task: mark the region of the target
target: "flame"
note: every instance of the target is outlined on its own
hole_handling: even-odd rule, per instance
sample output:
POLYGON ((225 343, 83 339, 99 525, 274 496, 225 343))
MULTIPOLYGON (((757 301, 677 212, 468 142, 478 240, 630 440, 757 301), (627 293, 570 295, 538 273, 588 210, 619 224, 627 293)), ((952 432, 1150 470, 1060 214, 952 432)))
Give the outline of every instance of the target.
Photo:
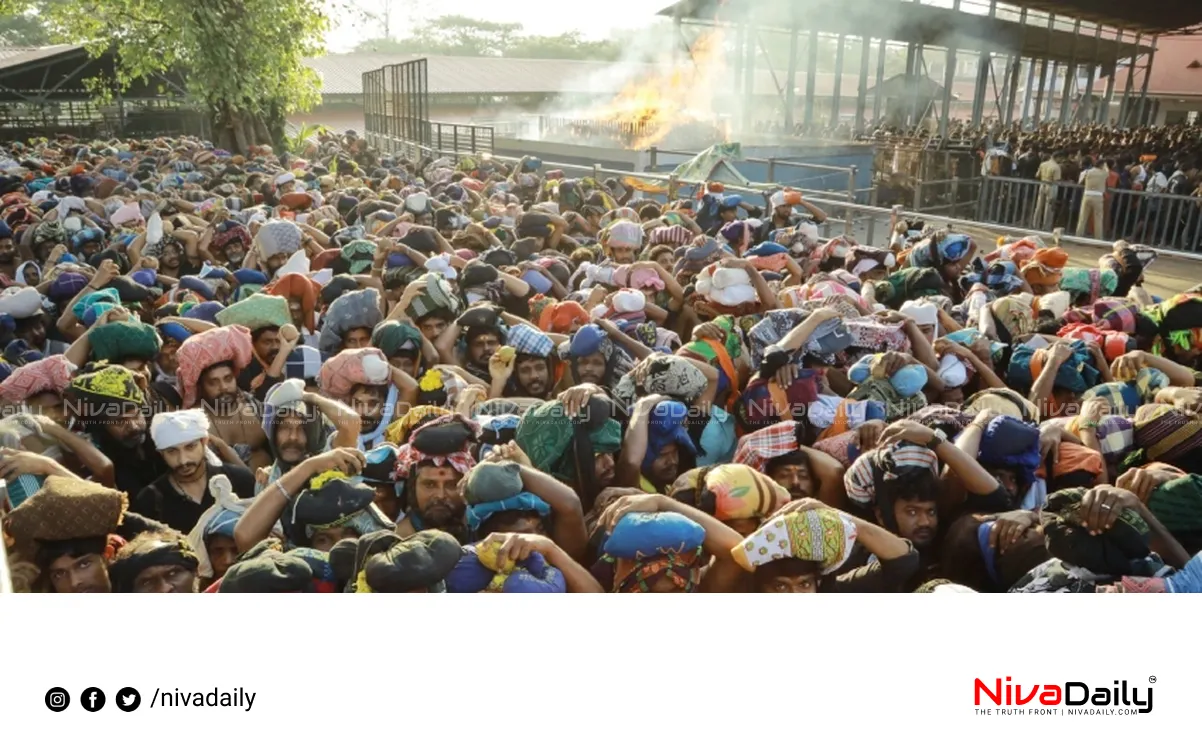
POLYGON ((718 120, 717 94, 725 72, 722 29, 711 29, 701 34, 690 47, 689 55, 674 59, 665 56, 657 65, 659 71, 647 78, 629 81, 613 100, 591 114, 591 118, 617 122, 622 129, 635 135, 632 148, 642 149, 662 142, 673 129, 683 124, 704 123, 719 126, 725 141, 729 141, 729 120, 718 120))

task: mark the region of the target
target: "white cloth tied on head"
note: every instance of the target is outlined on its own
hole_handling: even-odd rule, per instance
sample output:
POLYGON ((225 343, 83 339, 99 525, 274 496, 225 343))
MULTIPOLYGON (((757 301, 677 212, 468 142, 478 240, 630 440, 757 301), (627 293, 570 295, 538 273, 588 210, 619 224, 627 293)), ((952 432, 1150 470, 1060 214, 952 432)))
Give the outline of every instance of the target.
POLYGON ((1063 317, 1071 307, 1071 294, 1067 291, 1060 290, 1037 297, 1038 309, 1041 312, 1049 312, 1056 318, 1063 317))
POLYGON ((206 413, 199 408, 157 413, 150 424, 150 435, 157 449, 161 451, 205 438, 209 433, 210 422, 206 413))
POLYGON ((29 286, 19 287, 11 287, 0 293, 0 314, 7 314, 18 320, 30 318, 42 311, 42 296, 35 287, 29 286))
POLYGON ((295 181, 296 179, 294 174, 290 172, 285 172, 276 176, 274 183, 277 187, 295 181))
POLYGON ((430 273, 440 273, 449 280, 453 280, 457 279, 458 273, 456 269, 451 266, 447 258, 440 256, 428 258, 425 264, 426 271, 430 273))
POLYGON ((310 272, 310 259, 302 250, 292 254, 276 273, 276 278, 296 273, 306 275, 310 272))
POLYGON ((938 326, 938 307, 932 303, 922 301, 910 300, 901 305, 900 312, 915 320, 919 326, 938 326))
POLYGON ((614 311, 620 314, 635 313, 644 311, 646 304, 646 297, 644 293, 638 290, 624 289, 615 293, 612 298, 612 304, 614 311))
POLYGON ((704 270, 697 279, 697 290, 714 302, 723 306, 734 307, 755 301, 758 295, 745 270, 740 268, 718 268, 711 274, 704 270))
POLYGON ((954 355, 949 353, 940 360, 940 367, 938 371, 939 376, 946 386, 952 388, 959 388, 968 382, 968 372, 966 364, 954 355))
POLYGON ((374 385, 383 384, 388 381, 390 370, 388 363, 381 355, 364 355, 362 359, 362 366, 365 378, 370 383, 374 385))

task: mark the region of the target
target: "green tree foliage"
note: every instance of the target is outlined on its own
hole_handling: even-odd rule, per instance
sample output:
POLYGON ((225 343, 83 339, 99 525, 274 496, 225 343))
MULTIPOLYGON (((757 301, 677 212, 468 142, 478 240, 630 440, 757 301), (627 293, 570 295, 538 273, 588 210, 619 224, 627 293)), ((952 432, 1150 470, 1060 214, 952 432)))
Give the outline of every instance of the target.
POLYGON ((449 15, 437 18, 417 26, 409 35, 401 39, 376 38, 361 42, 354 51, 402 54, 424 54, 481 57, 486 56, 527 58, 615 60, 620 54, 620 45, 613 41, 592 41, 585 39, 576 31, 550 36, 525 34, 521 23, 503 23, 479 20, 459 15, 449 15))
POLYGON ((302 0, 104 0, 100 2, 59 2, 47 9, 48 20, 61 39, 85 44, 93 56, 112 52, 116 61, 116 80, 103 82, 106 90, 126 88, 131 82, 181 69, 188 94, 207 107, 213 118, 214 138, 225 148, 244 153, 254 143, 282 143, 285 116, 293 111, 306 110, 320 101, 319 77, 302 63, 304 58, 321 54, 329 19, 321 4, 302 0))
POLYGON ((0 15, 0 45, 11 46, 44 46, 51 43, 51 35, 44 18, 33 12, 0 15))

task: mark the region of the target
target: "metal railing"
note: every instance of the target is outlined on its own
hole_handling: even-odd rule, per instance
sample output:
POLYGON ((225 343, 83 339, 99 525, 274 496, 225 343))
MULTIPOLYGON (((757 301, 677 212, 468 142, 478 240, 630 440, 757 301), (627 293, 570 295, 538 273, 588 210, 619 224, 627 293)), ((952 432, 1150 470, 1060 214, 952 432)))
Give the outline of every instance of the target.
POLYGON ((916 210, 953 217, 976 218, 980 202, 980 190, 984 179, 978 178, 963 179, 954 177, 949 179, 920 181, 914 184, 913 204, 906 204, 916 210))
MULTIPOLYGON (((814 202, 814 198, 825 198, 847 203, 862 202, 874 203, 874 190, 870 188, 857 188, 857 176, 859 171, 856 166, 836 166, 802 162, 781 158, 767 158, 743 157, 740 162, 766 165, 767 174, 764 185, 769 186, 771 190, 787 187, 802 190, 807 200, 814 202), (778 168, 796 168, 811 171, 819 174, 806 177, 783 179, 778 177, 778 168)), ((660 154, 693 157, 699 153, 687 151, 652 147, 648 151, 650 172, 656 172, 660 164, 659 159, 660 154)))
MULTIPOLYGON (((828 238, 841 234, 853 237, 862 244, 875 244, 877 235, 886 240, 896 221, 902 218, 943 225, 953 230, 983 232, 999 235, 1013 234, 1015 225, 982 219, 971 219, 910 209, 903 205, 879 206, 875 203, 864 204, 843 198, 807 195, 807 200, 828 212, 828 219, 820 227, 820 234, 828 238)), ((606 168, 600 165, 584 166, 578 164, 543 161, 543 167, 590 175, 599 179, 605 176, 632 178, 646 182, 657 181, 664 184, 665 195, 671 200, 692 197, 700 192, 705 182, 675 178, 670 174, 628 171, 606 168)), ((1068 242, 1078 245, 1110 250, 1114 241, 1067 235, 1058 230, 1023 227, 1021 234, 1040 237, 1050 244, 1068 242)), ((383 137, 380 143, 390 152, 407 151, 416 157, 424 153, 442 156, 463 156, 475 153, 438 151, 424 145, 383 137)), ((753 196, 766 197, 765 191, 725 184, 725 191, 753 196)), ((1189 258, 1202 258, 1201 254, 1162 249, 1162 252, 1189 258)), ((491 159, 507 163, 517 163, 519 158, 493 155, 491 159)))
POLYGON ((1046 183, 1010 177, 986 176, 979 189, 977 216, 981 221, 1045 231, 1060 227, 1067 234, 1091 237, 1108 241, 1123 239, 1187 253, 1202 253, 1202 198, 1122 189, 1107 189, 1103 194, 1086 196, 1083 185, 1072 183, 1046 183))
POLYGON ((466 124, 459 124, 439 122, 429 122, 430 132, 428 140, 435 149, 440 150, 465 151, 473 153, 491 153, 494 148, 494 131, 492 127, 466 124))

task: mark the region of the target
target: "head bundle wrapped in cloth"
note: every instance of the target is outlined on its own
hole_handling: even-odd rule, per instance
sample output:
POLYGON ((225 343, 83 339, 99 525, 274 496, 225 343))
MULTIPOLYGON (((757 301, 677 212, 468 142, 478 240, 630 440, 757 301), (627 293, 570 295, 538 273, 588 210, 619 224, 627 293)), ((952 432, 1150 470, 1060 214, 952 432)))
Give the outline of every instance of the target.
POLYGON ((705 529, 681 514, 669 513, 632 513, 622 517, 604 541, 601 558, 592 568, 593 575, 610 591, 620 593, 644 593, 659 589, 694 593, 700 580, 700 560, 705 529))
POLYGON ((565 593, 567 589, 563 574, 556 568, 547 564, 545 558, 540 553, 533 553, 526 559, 516 562, 501 560, 499 554, 501 542, 490 540, 463 548, 462 557, 446 579, 448 593, 565 593))
POLYGON ((253 356, 253 348, 250 331, 240 326, 231 326, 207 330, 190 337, 181 344, 177 354, 179 366, 178 376, 184 407, 192 407, 197 403, 199 381, 203 373, 212 366, 223 363, 231 363, 236 375, 249 365, 253 356))
POLYGON ((146 380, 125 367, 103 364, 88 364, 72 381, 68 392, 75 406, 74 415, 88 427, 119 416, 122 412, 131 409, 141 409, 147 404, 143 386, 146 380))
POLYGON ((431 528, 403 538, 393 533, 379 532, 356 540, 350 569, 351 575, 346 588, 346 592, 363 593, 447 592, 446 580, 461 558, 463 550, 454 536, 431 528))
POLYGON ((374 503, 375 491, 371 486, 357 482, 336 471, 328 471, 313 478, 281 517, 280 524, 289 543, 294 546, 309 547, 317 531, 339 527, 349 528, 361 536, 380 531, 391 531, 394 526, 374 503))
POLYGON ((735 463, 692 469, 678 477, 671 487, 670 496, 674 499, 692 506, 726 523, 749 521, 755 526, 787 504, 791 498, 788 491, 759 470, 745 464, 735 463))
POLYGON ((789 513, 771 519, 732 549, 732 556, 741 567, 751 572, 772 562, 791 558, 816 564, 822 575, 833 573, 846 562, 856 541, 857 531, 855 524, 838 511, 828 508, 817 508, 809 510, 789 513))
POLYGON ((1177 467, 1187 472, 1196 472, 1202 470, 1197 454, 1202 444, 1202 418, 1197 413, 1162 404, 1141 406, 1134 417, 1134 449, 1123 461, 1123 468, 1139 467, 1149 462, 1163 462, 1177 467))
POLYGON ((594 396, 589 402, 586 410, 575 419, 569 418, 558 400, 548 401, 530 409, 523 415, 514 439, 531 460, 535 468, 548 473, 566 483, 577 487, 588 507, 599 491, 595 481, 594 462, 598 455, 616 453, 621 447, 621 425, 613 416, 612 401, 601 396, 594 396))
POLYGON ((1022 266, 1021 273, 1023 279, 1034 288, 1054 288, 1059 286, 1062 272, 1068 261, 1068 253, 1058 248, 1044 248, 1036 251, 1029 260, 1024 263, 1020 262, 1022 266))

